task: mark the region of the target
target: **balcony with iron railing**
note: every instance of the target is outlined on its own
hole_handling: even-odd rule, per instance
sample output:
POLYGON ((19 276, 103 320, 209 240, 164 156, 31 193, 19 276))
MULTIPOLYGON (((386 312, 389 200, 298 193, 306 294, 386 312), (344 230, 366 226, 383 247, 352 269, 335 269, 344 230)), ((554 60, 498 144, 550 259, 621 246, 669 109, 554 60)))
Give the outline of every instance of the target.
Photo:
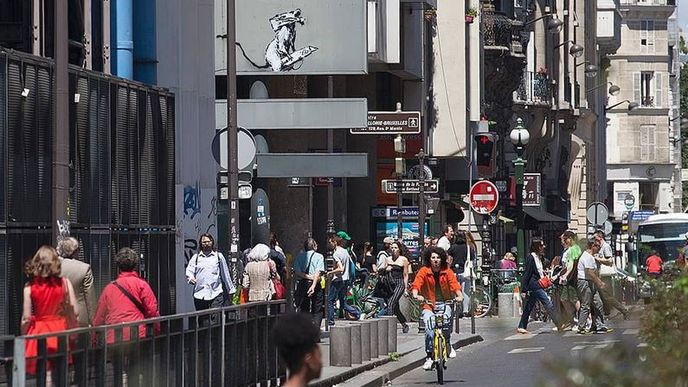
POLYGON ((501 12, 491 11, 483 11, 481 19, 481 30, 484 40, 484 45, 486 50, 497 47, 510 48, 512 44, 512 20, 501 12))
POLYGON ((542 105, 551 106, 551 94, 550 81, 547 73, 541 72, 525 71, 518 89, 514 93, 514 102, 531 105, 542 105))

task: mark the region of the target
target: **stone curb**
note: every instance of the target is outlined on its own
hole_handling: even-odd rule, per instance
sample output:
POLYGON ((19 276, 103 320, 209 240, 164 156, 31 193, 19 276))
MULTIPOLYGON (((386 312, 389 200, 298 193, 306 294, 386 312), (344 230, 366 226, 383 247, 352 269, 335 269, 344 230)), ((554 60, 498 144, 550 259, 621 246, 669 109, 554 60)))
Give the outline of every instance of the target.
MULTIPOLYGON (((422 365, 425 360, 425 352, 423 348, 419 348, 412 351, 401 353, 399 361, 392 362, 390 357, 386 356, 381 359, 356 367, 354 367, 344 372, 326 379, 319 380, 309 384, 309 387, 326 387, 335 385, 339 383, 346 382, 350 379, 360 374, 390 363, 386 368, 391 368, 388 370, 380 370, 372 374, 364 380, 356 380, 356 386, 365 387, 378 387, 383 385, 388 381, 398 377, 409 371, 422 365)), ((456 349, 472 344, 483 341, 483 338, 479 335, 473 335, 456 341, 451 345, 456 349)), ((366 376, 362 374, 362 379, 366 376)))

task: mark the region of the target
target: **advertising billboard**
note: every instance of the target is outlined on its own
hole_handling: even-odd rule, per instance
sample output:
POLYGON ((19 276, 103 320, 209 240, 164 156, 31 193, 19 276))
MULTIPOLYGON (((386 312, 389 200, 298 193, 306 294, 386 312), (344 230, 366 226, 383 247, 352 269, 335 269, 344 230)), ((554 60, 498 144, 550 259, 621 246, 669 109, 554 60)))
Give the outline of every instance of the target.
POLYGON ((367 70, 367 2, 360 0, 341 0, 333 1, 311 0, 249 0, 236 2, 236 41, 237 75, 271 75, 365 74, 367 70))

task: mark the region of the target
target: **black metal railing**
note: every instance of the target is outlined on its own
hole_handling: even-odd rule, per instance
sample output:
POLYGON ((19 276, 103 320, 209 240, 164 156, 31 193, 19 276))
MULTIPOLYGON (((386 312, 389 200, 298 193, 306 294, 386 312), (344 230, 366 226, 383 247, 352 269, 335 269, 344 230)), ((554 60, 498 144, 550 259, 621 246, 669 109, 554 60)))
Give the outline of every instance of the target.
POLYGON ((277 318, 286 312, 286 301, 267 301, 162 317, 122 324, 78 329, 48 334, 15 337, 13 341, 13 354, 4 358, 5 368, 13 372, 7 376, 9 385, 22 386, 29 384, 41 387, 47 385, 62 386, 237 386, 276 385, 285 375, 284 367, 280 367, 276 347, 269 333, 277 318), (28 359, 25 354, 26 344, 33 340, 37 345, 37 356, 28 359))
POLYGON ((482 13, 481 24, 481 28, 484 38, 484 43, 486 47, 511 47, 512 41, 512 21, 503 12, 485 11, 482 13))
POLYGON ((535 72, 529 71, 525 71, 518 89, 516 91, 515 100, 531 103, 538 103, 547 104, 551 103, 551 93, 549 79, 546 73, 535 72))

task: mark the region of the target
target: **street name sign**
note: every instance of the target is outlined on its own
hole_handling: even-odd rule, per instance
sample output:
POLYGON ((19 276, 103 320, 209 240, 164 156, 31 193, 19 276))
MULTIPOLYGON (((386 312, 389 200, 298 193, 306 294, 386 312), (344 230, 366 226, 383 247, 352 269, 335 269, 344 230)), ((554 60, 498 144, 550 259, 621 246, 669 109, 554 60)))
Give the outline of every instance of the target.
POLYGON ((499 201, 499 193, 495 184, 487 180, 482 180, 473 184, 470 190, 469 199, 471 208, 477 213, 486 215, 491 213, 496 208, 499 201))
POLYGON ((367 127, 363 128, 350 128, 350 134, 419 134, 421 131, 421 116, 419 111, 398 111, 394 112, 368 112, 368 118, 367 127))
MULTIPOLYGON (((420 193, 420 180, 404 179, 401 180, 385 179, 382 182, 382 191, 388 194, 393 194, 398 192, 400 188, 402 194, 409 194, 420 193)), ((439 193, 439 180, 424 180, 424 193, 439 193)))

